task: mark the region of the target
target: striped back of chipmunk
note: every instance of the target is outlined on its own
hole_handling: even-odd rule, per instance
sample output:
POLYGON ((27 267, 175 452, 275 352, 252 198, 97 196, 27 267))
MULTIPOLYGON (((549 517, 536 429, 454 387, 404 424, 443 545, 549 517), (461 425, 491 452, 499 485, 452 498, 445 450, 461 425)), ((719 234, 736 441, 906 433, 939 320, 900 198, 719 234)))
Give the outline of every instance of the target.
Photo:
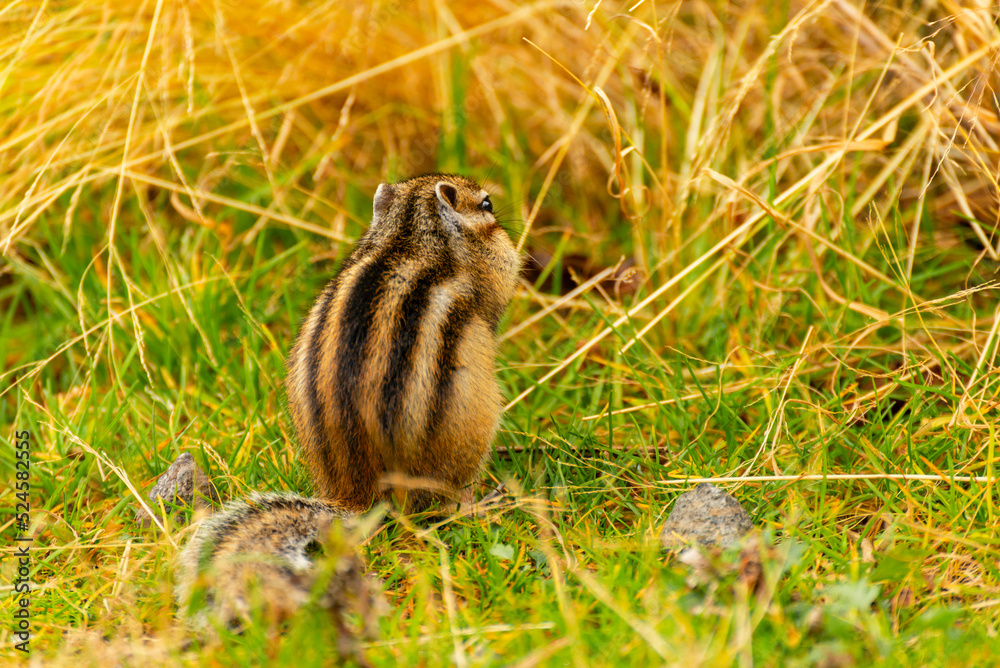
POLYGON ((449 484, 458 484, 476 471, 493 434, 501 403, 493 375, 494 331, 513 292, 519 262, 509 238, 493 217, 487 194, 473 182, 455 175, 430 175, 391 185, 382 184, 376 192, 372 225, 309 312, 288 361, 287 398, 299 441, 322 495, 350 507, 366 508, 377 495, 379 480, 386 471, 437 478, 442 469, 449 484), (476 458, 475 464, 462 463, 463 458, 476 458))

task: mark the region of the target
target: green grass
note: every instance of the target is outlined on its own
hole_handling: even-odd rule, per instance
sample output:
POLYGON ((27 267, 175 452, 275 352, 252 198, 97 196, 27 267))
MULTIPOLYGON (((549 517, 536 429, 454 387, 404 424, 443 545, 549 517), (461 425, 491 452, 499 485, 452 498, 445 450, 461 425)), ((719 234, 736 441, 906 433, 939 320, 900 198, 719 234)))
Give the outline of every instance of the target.
MULTIPOLYGON (((182 525, 163 538, 132 525, 133 486, 144 491, 181 452, 191 452, 227 499, 255 490, 312 490, 282 406, 283 362, 300 320, 365 226, 378 181, 436 169, 454 170, 487 182, 510 237, 553 262, 537 280, 524 280, 503 324, 499 378, 510 406, 479 492, 506 481, 511 503, 488 518, 452 517, 436 524, 391 521, 362 548, 387 602, 362 653, 374 665, 988 665, 996 654, 1000 574, 996 469, 997 411, 996 104, 988 54, 941 78, 972 51, 996 42, 997 10, 868 8, 872 24, 857 24, 845 3, 805 17, 750 2, 745 8, 703 1, 678 5, 601 3, 585 31, 590 4, 515 11, 385 4, 363 16, 329 5, 218 10, 122 3, 106 15, 84 3, 28 12, 17 6, 0 46, 0 137, 0 438, 12 454, 15 429, 31 433, 32 658, 45 664, 330 664, 337 650, 332 627, 309 609, 280 633, 261 625, 202 646, 174 618, 172 559, 189 534, 182 525), (760 527, 761 578, 747 582, 749 553, 716 554, 695 570, 659 549, 658 533, 675 498, 701 478, 722 478, 760 527), (570 271, 591 276, 625 256, 635 263, 635 283, 607 282, 561 302, 570 271), (935 40, 934 68, 915 50, 922 38, 935 40), (878 37, 898 36, 907 51, 880 51, 878 37), (306 97, 351 75, 354 83, 315 99, 306 97), (499 19, 466 43, 452 35, 499 19), (369 69, 396 58, 403 64, 378 77, 369 69), (527 328, 517 325, 556 304, 527 328)), ((13 489, 2 486, 3 587, 16 576, 13 489)), ((0 609, 3 657, 15 657, 9 621, 17 600, 5 589, 0 609)), ((0 460, 1 479, 15 480, 11 453, 0 460)))

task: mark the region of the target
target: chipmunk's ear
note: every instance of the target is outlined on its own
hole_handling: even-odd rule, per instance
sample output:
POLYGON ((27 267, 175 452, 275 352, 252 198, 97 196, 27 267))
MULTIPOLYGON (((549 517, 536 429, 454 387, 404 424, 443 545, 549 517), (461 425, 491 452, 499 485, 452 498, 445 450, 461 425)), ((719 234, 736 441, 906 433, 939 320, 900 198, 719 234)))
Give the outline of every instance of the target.
POLYGON ((457 209, 458 203, 458 189, 452 184, 445 181, 439 181, 435 187, 435 191, 440 204, 453 210, 457 209))
POLYGON ((464 225, 464 220, 462 216, 457 210, 459 196, 458 189, 455 185, 446 181, 439 181, 435 187, 435 191, 438 201, 438 210, 441 220, 448 223, 447 227, 456 231, 461 230, 464 225))
POLYGON ((378 187, 374 196, 373 205, 374 212, 371 225, 373 228, 387 212, 396 196, 397 192, 394 185, 387 183, 381 183, 378 187))

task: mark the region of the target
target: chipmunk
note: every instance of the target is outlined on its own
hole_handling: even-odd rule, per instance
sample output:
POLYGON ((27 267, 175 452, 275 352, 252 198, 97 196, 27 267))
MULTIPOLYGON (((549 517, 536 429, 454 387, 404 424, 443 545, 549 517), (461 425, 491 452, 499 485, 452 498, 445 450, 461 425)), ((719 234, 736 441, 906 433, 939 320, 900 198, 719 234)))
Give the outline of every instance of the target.
MULTIPOLYGON (((219 622, 249 617, 252 606, 248 588, 257 587, 263 599, 272 602, 268 612, 275 621, 286 619, 308 600, 319 576, 310 555, 328 538, 334 522, 355 519, 353 514, 316 499, 305 498, 294 494, 254 493, 246 499, 229 504, 224 512, 211 516, 202 524, 181 555, 179 565, 180 575, 177 594, 180 600, 189 603, 198 580, 207 570, 214 579, 214 591, 207 593, 205 602, 213 606, 219 622)), ((320 606, 336 611, 340 610, 346 590, 353 588, 356 595, 360 593, 361 567, 351 545, 346 555, 341 555, 335 570, 344 577, 331 579, 319 600, 320 606)), ((194 610, 195 617, 203 616, 203 611, 194 610)))
POLYGON ((431 175, 377 187, 372 225, 310 311, 288 360, 287 398, 298 439, 322 497, 361 511, 391 491, 410 513, 422 509, 435 494, 399 487, 390 490, 384 485, 385 474, 436 483, 439 490, 449 493, 470 483, 482 467, 498 423, 502 402, 494 371, 496 328, 513 293, 521 263, 509 238, 494 218, 488 193, 469 180, 458 176, 431 175))
POLYGON ((514 292, 521 264, 515 248, 495 218, 487 191, 462 176, 431 174, 376 188, 371 225, 308 313, 287 361, 286 394, 295 432, 321 499, 260 494, 232 505, 203 524, 182 554, 178 597, 182 604, 191 600, 195 580, 207 580, 216 615, 244 616, 247 607, 246 576, 264 580, 264 598, 279 597, 295 609, 315 581, 305 547, 323 536, 333 522, 353 517, 380 500, 394 501, 403 512, 423 511, 434 499, 446 499, 471 483, 482 469, 503 408, 494 368, 497 326, 514 292), (238 566, 251 554, 264 555, 249 566, 238 566))

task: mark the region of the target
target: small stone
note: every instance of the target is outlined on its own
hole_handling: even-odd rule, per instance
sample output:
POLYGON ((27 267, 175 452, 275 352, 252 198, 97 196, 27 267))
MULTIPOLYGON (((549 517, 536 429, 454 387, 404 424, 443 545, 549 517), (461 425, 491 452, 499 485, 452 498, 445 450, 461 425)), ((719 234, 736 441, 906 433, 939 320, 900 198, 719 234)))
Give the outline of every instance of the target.
MULTIPOLYGON (((161 476, 148 494, 151 508, 156 512, 159 506, 158 499, 162 498, 164 506, 168 511, 183 506, 203 507, 205 497, 217 503, 220 498, 211 484, 207 475, 198 467, 190 453, 186 452, 181 454, 161 476)), ((145 529, 153 524, 152 518, 141 505, 136 509, 135 522, 145 529)))
POLYGON ((661 541, 665 549, 683 548, 694 543, 706 546, 728 547, 739 540, 753 525, 747 512, 733 496, 709 483, 701 483, 694 489, 683 494, 678 498, 661 532, 661 541))

